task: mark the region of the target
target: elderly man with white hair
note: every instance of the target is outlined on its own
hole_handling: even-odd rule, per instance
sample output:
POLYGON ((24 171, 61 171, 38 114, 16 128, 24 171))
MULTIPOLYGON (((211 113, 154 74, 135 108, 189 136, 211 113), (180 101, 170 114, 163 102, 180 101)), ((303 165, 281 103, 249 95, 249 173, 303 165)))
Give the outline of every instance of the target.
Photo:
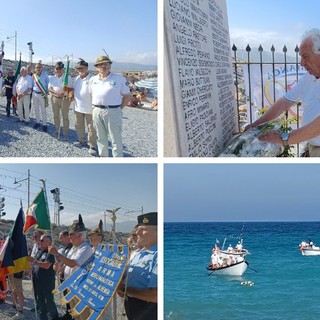
POLYGON ((301 41, 299 53, 301 58, 301 65, 309 72, 304 75, 292 89, 285 93, 283 97, 277 100, 269 109, 266 113, 254 122, 246 127, 246 130, 272 120, 276 118, 286 111, 297 102, 301 102, 303 109, 302 127, 289 133, 280 133, 277 131, 268 131, 259 136, 260 140, 284 145, 285 147, 291 144, 295 144, 304 141, 308 141, 308 149, 310 157, 320 157, 320 29, 312 29, 304 34, 301 41))
POLYGON ((29 110, 30 100, 30 96, 33 86, 33 81, 31 76, 27 74, 27 69, 26 67, 22 67, 20 71, 20 76, 17 83, 16 89, 18 105, 18 113, 19 121, 23 122, 24 120, 26 124, 29 124, 30 119, 29 116, 30 108, 29 110))
MULTIPOLYGON (((57 249, 53 246, 49 247, 49 252, 56 257, 57 260, 63 264, 62 268, 57 262, 55 266, 56 271, 60 272, 64 272, 65 279, 78 269, 77 268, 86 262, 91 256, 93 252, 91 247, 86 240, 87 232, 81 216, 79 214, 79 220, 75 221, 69 229, 69 233, 70 241, 73 245, 66 257, 59 253, 57 249)), ((66 319, 64 320, 72 319, 71 315, 69 314, 67 309, 67 313, 58 319, 66 319)), ((72 308, 75 305, 70 304, 72 308)), ((82 319, 81 315, 78 319, 82 319)))

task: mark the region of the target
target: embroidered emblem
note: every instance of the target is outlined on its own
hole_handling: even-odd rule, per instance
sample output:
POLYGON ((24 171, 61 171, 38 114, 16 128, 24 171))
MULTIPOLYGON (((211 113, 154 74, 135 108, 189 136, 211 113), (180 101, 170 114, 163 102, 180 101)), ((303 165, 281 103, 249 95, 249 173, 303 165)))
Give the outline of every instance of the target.
POLYGON ((148 218, 144 218, 143 221, 144 224, 146 224, 150 221, 149 220, 148 218))

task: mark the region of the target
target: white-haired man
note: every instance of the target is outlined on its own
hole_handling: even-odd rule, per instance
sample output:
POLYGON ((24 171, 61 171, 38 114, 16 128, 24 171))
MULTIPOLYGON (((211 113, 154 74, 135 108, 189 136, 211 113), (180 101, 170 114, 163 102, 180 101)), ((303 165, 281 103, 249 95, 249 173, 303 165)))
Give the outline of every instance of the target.
POLYGON ((254 122, 246 127, 246 130, 250 128, 275 119, 297 102, 302 102, 303 111, 302 127, 289 133, 280 133, 277 131, 268 131, 259 136, 259 140, 280 144, 286 146, 304 141, 308 141, 308 148, 310 157, 319 157, 320 155, 320 77, 320 29, 312 29, 304 34, 301 41, 299 53, 301 57, 301 66, 308 71, 291 90, 285 93, 283 97, 277 100, 269 109, 266 113, 254 122))
POLYGON ((16 89, 18 105, 18 113, 19 121, 23 122, 24 120, 26 124, 29 124, 30 118, 29 119, 30 107, 29 109, 30 103, 30 97, 33 86, 33 81, 31 76, 27 74, 27 69, 26 67, 22 67, 20 71, 20 76, 17 83, 16 89))

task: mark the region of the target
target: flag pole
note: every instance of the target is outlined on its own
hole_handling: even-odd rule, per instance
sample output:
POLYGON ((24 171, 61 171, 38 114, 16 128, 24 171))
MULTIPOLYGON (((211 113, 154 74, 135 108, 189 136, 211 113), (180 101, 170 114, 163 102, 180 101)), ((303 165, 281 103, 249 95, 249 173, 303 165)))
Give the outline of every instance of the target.
MULTIPOLYGON (((33 277, 33 273, 32 271, 33 267, 31 270, 30 276, 31 275, 32 290, 34 303, 35 313, 35 319, 38 320, 37 307, 36 297, 34 284, 33 277)), ((23 210, 22 200, 21 198, 20 201, 20 206, 23 210)), ((28 205, 27 212, 29 208, 29 202, 28 205)))
MULTIPOLYGON (((52 240, 52 245, 55 246, 54 243, 54 239, 52 230, 52 226, 50 216, 48 204, 46 189, 46 184, 45 186, 46 179, 40 179, 40 180, 43 184, 43 189, 46 206, 47 215, 50 222, 50 232, 52 240)), ((61 284, 60 280, 60 276, 58 272, 56 272, 57 282, 58 286, 62 285, 61 284)), ((62 307, 62 305, 60 302, 60 310, 63 315, 63 313, 64 311, 62 307)), ((62 297, 60 292, 59 298, 60 301, 62 297)), ((55 262, 58 263, 59 263, 57 259, 56 260, 56 256, 55 258, 55 262)))

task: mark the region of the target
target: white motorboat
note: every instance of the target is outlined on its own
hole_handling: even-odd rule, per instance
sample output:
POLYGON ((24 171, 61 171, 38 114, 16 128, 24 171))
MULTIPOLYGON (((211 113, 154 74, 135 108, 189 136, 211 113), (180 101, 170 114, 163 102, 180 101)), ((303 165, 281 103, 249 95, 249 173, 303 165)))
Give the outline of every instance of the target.
POLYGON ((248 263, 242 257, 238 257, 235 263, 222 265, 223 266, 213 266, 212 264, 207 267, 207 269, 209 272, 209 274, 213 274, 231 276, 242 276, 246 270, 248 266, 248 263))
POLYGON ((310 242, 308 243, 304 241, 302 242, 301 242, 299 246, 299 250, 300 250, 302 255, 307 256, 313 256, 320 255, 320 247, 315 246, 313 242, 310 242))

